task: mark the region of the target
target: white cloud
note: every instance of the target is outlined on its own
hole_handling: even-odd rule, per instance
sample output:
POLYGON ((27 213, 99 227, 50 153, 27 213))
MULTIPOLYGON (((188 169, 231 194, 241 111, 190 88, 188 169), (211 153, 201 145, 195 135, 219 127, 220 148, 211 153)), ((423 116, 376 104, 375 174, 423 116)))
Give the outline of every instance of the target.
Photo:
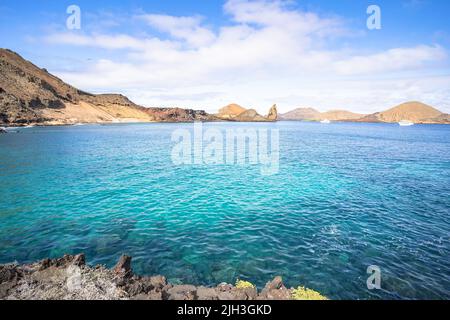
POLYGON ((174 38, 186 41, 190 45, 197 47, 210 44, 215 38, 214 33, 208 29, 201 26, 202 17, 177 17, 166 15, 147 14, 145 15, 138 16, 139 19, 142 19, 152 26, 163 32, 170 34, 174 38))
POLYGON ((323 18, 314 13, 298 11, 289 9, 289 3, 284 1, 256 1, 234 0, 229 0, 224 6, 224 11, 232 16, 232 20, 241 24, 254 24, 258 26, 265 27, 279 28, 293 36, 307 36, 313 34, 316 36, 335 35, 342 31, 341 21, 335 18, 323 18))
POLYGON ((237 102, 265 113, 271 104, 279 103, 282 110, 303 105, 316 106, 323 109, 339 107, 364 112, 389 106, 400 100, 419 100, 427 98, 431 101, 448 100, 449 96, 442 88, 449 84, 449 79, 421 83, 419 75, 434 66, 447 62, 447 54, 444 48, 437 45, 418 45, 413 47, 395 48, 362 54, 358 47, 341 49, 335 45, 336 40, 347 35, 347 27, 342 19, 326 17, 292 8, 286 1, 256 1, 228 0, 224 6, 224 12, 230 20, 226 25, 212 29, 205 23, 206 18, 195 16, 176 17, 167 15, 145 14, 138 16, 136 20, 146 22, 145 31, 154 35, 102 34, 88 34, 58 33, 47 36, 46 41, 55 44, 94 47, 108 50, 101 59, 87 69, 68 73, 57 73, 63 79, 85 90, 102 91, 117 91, 128 95, 137 102, 149 106, 165 106, 202 107, 212 112, 229 102, 237 102), (121 50, 122 58, 107 55, 110 50, 121 50), (404 85, 396 86, 394 81, 383 80, 395 77, 404 85), (408 82, 407 72, 414 72, 413 81, 408 82), (435 95, 430 83, 435 85, 435 95))
POLYGON ((111 35, 98 34, 88 35, 77 34, 68 32, 56 33, 46 36, 45 39, 48 43, 93 47, 108 49, 128 49, 141 51, 146 50, 163 49, 167 50, 175 47, 172 43, 158 39, 159 38, 142 39, 136 38, 125 34, 111 35))
POLYGON ((356 56, 346 60, 339 61, 335 64, 336 68, 336 71, 342 74, 362 74, 381 73, 400 70, 418 68, 429 62, 438 62, 446 59, 447 57, 446 51, 442 47, 436 46, 428 46, 422 45, 414 48, 398 48, 387 50, 387 51, 371 55, 363 56, 356 56))

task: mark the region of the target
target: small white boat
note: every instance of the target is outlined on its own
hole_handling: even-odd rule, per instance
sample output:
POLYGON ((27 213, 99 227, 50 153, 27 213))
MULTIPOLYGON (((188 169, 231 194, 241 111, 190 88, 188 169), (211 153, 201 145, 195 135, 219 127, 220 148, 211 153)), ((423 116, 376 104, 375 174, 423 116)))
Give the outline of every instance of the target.
POLYGON ((399 123, 400 126, 413 126, 414 124, 414 123, 408 120, 401 120, 399 123))
POLYGON ((326 119, 324 120, 323 120, 319 123, 325 124, 329 124, 332 122, 330 120, 326 119))

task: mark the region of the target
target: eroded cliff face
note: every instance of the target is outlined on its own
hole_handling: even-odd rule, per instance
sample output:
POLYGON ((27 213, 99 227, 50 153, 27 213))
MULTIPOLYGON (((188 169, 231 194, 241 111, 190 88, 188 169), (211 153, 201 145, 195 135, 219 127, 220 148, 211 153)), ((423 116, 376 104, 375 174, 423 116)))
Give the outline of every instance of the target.
POLYGON ((125 96, 117 94, 106 94, 96 95, 81 91, 49 73, 45 69, 41 69, 12 51, 5 49, 0 49, 0 123, 4 125, 52 124, 94 123, 123 122, 141 122, 164 121, 169 122, 214 120, 215 118, 203 111, 188 110, 177 108, 145 108, 134 103, 125 96))
POLYGON ((65 102, 76 102, 78 94, 76 89, 65 84, 57 78, 51 75, 43 69, 40 69, 10 50, 0 49, 0 121, 4 123, 19 123, 41 122, 46 120, 42 112, 46 108, 55 110, 64 108, 65 102))

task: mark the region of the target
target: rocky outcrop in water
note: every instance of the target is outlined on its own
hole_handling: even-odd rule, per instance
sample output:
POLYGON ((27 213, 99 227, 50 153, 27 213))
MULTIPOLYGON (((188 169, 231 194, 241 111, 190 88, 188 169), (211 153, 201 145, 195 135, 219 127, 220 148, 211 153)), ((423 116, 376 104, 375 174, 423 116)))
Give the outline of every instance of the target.
POLYGON ((284 285, 280 276, 267 283, 260 293, 253 285, 245 281, 239 282, 234 286, 230 284, 222 283, 215 287, 209 287, 189 285, 175 285, 168 282, 165 277, 160 275, 144 277, 133 274, 131 263, 132 259, 128 256, 122 256, 112 271, 102 266, 91 267, 86 264, 86 260, 84 254, 74 255, 66 255, 58 259, 46 259, 36 263, 21 265, 14 264, 0 265, 0 299, 29 300, 64 300, 68 299, 111 300, 204 300, 288 300, 294 298, 295 289, 287 289, 284 285))
POLYGON ((266 118, 271 121, 276 121, 278 120, 278 116, 277 105, 273 105, 269 111, 269 112, 266 118))

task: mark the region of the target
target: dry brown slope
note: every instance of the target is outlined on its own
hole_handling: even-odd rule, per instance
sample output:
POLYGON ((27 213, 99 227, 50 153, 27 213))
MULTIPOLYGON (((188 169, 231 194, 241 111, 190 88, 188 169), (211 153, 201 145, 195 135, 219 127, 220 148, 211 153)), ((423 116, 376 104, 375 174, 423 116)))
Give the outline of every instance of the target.
POLYGON ((312 108, 298 108, 293 110, 286 113, 280 115, 280 119, 285 120, 301 120, 314 121, 319 116, 320 112, 312 108))
POLYGON ((332 111, 325 112, 320 114, 318 120, 322 120, 339 121, 348 120, 359 119, 365 116, 366 115, 350 112, 351 111, 341 110, 330 110, 332 111))
POLYGON ((220 109, 217 115, 219 118, 224 119, 232 119, 238 116, 244 112, 246 111, 246 109, 239 105, 234 103, 232 103, 220 109))
POLYGON ((0 49, 0 124, 9 125, 42 124, 63 124, 107 122, 143 122, 160 121, 171 122, 203 120, 211 120, 216 119, 203 111, 188 110, 179 108, 145 108, 135 104, 126 97, 118 94, 106 94, 96 95, 84 92, 67 84, 60 79, 50 74, 45 69, 41 69, 17 54, 7 49, 0 49))
POLYGON ((379 119, 384 122, 398 122, 402 120, 408 120, 417 123, 419 123, 427 119, 439 118, 443 114, 440 111, 430 106, 423 103, 413 101, 415 102, 407 102, 399 105, 386 111, 382 112, 378 114, 379 119))
POLYGON ((277 121, 278 115, 277 110, 277 106, 273 105, 270 109, 267 116, 263 116, 258 113, 255 109, 246 109, 239 105, 234 103, 226 106, 220 109, 216 116, 219 120, 242 122, 270 122, 277 121))
POLYGON ((339 121, 357 119, 362 118, 364 115, 351 112, 344 110, 333 110, 326 112, 322 113, 312 108, 298 108, 282 115, 281 114, 281 119, 286 120, 294 120, 317 121, 326 120, 335 121, 339 121))
POLYGON ((24 59, 16 53, 6 49, 0 49, 0 122, 7 124, 71 124, 81 122, 115 122, 132 120, 145 121, 152 121, 151 116, 144 110, 123 96, 113 94, 95 95, 87 93, 67 84, 60 79, 24 59))

